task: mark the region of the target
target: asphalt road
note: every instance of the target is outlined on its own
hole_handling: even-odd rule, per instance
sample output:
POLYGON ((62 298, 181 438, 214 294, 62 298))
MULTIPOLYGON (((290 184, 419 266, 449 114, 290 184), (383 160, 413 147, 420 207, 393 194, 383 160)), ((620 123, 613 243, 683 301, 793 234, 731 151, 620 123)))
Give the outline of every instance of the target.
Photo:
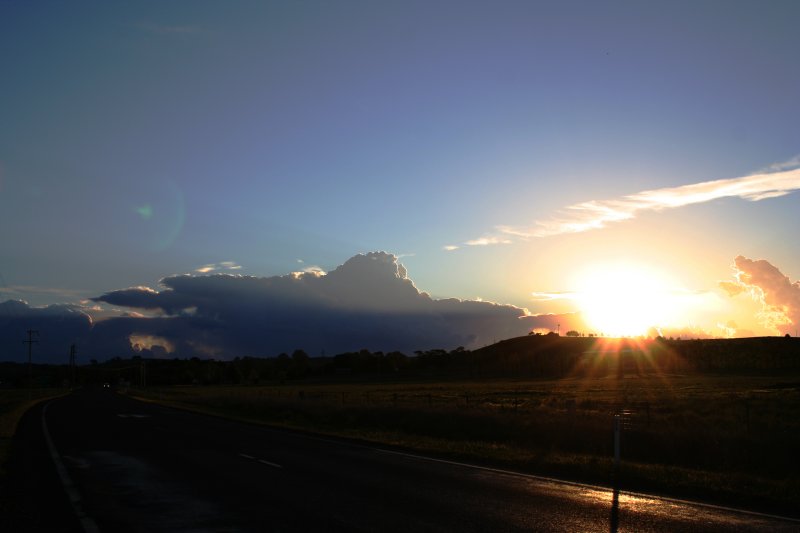
POLYGON ((166 532, 229 531, 626 531, 800 531, 800 523, 685 502, 679 502, 542 479, 536 477, 444 461, 329 439, 224 420, 137 401, 107 390, 79 391, 29 412, 23 426, 26 436, 24 459, 17 457, 13 473, 17 480, 27 479, 28 489, 39 492, 19 503, 41 531, 166 532), (60 477, 48 452, 53 447, 65 470, 60 477), (65 492, 59 485, 62 479, 70 485, 65 492))

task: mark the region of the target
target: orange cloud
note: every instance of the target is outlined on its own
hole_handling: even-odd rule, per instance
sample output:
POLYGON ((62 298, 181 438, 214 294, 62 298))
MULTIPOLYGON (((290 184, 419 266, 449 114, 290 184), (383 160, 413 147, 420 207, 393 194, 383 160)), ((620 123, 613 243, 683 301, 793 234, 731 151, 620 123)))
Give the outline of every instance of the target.
POLYGON ((737 256, 734 261, 734 282, 726 281, 720 282, 720 286, 732 296, 745 292, 749 293, 753 299, 761 303, 762 309, 758 316, 764 326, 781 334, 794 334, 800 322, 800 281, 793 282, 778 269, 766 260, 752 260, 742 256, 737 256))

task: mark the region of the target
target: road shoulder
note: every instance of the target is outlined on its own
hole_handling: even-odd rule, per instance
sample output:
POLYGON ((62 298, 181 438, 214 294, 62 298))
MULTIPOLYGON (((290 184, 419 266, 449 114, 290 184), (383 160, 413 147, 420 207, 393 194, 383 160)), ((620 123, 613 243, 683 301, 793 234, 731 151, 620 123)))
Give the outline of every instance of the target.
POLYGON ((6 467, 7 472, 0 486, 0 499, 3 503, 3 512, 0 518, 0 531, 70 533, 83 531, 70 505, 50 455, 42 429, 42 411, 45 401, 30 408, 21 418, 11 444, 10 454, 6 467))

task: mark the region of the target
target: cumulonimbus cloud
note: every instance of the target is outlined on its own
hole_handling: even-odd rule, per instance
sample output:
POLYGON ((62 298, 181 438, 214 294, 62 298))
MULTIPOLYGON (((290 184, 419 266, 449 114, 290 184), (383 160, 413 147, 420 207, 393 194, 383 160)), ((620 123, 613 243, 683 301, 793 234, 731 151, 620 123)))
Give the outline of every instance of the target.
MULTIPOLYGON (((131 349, 119 340, 146 339, 151 344, 162 338, 166 350, 180 356, 209 355, 228 357, 239 355, 270 355, 302 348, 315 355, 324 351, 329 354, 362 349, 408 352, 432 348, 479 347, 497 340, 522 335, 541 324, 545 318, 531 316, 526 309, 488 302, 453 299, 435 299, 418 290, 395 255, 383 251, 355 256, 328 273, 315 267, 281 276, 261 277, 222 274, 170 276, 161 280, 161 291, 139 286, 113 291, 92 299, 97 302, 162 313, 156 318, 121 317, 98 322, 91 335, 96 347, 107 346, 117 354, 131 349)), ((137 342, 140 349, 147 343, 137 342)))
POLYGON ((764 326, 782 334, 795 334, 800 323, 800 281, 793 282, 776 267, 765 260, 754 260, 741 256, 737 256, 734 261, 734 281, 726 281, 720 282, 720 286, 732 297, 744 293, 748 294, 762 305, 762 310, 759 317, 764 326))
MULTIPOLYGON (((566 207, 554 217, 536 222, 530 227, 496 226, 492 234, 464 242, 465 246, 482 246, 494 244, 508 244, 513 239, 525 239, 581 232, 602 228, 611 223, 632 219, 641 212, 671 209, 728 197, 736 197, 752 201, 756 201, 783 196, 800 189, 800 168, 786 169, 792 166, 796 167, 800 161, 796 158, 785 163, 769 166, 769 171, 742 177, 709 181, 680 186, 649 190, 609 200, 591 200, 566 207)), ((445 250, 456 250, 458 246, 450 245, 445 250)))
MULTIPOLYGON (((383 251, 356 255, 328 273, 315 266, 281 276, 261 277, 206 272, 165 277, 158 290, 142 286, 110 291, 89 301, 128 308, 135 311, 93 322, 85 310, 61 305, 35 309, 20 301, 0 302, 0 358, 23 358, 23 334, 27 328, 40 329, 39 360, 63 361, 72 343, 78 344, 81 359, 139 355, 150 357, 204 357, 231 358, 244 355, 269 356, 302 348, 312 354, 334 354, 361 349, 410 352, 434 348, 479 347, 494 341, 522 335, 535 328, 547 327, 553 321, 564 325, 569 317, 533 316, 524 308, 482 301, 435 299, 415 286, 397 256, 383 251), (146 311, 149 317, 136 311, 146 311)), ((236 263, 222 263, 209 266, 232 268, 236 263)))

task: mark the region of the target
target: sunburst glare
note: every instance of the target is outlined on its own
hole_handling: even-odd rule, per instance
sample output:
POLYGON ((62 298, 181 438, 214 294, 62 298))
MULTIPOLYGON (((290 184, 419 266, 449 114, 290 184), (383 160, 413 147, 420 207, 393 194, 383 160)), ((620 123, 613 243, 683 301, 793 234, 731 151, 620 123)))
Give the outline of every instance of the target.
POLYGON ((591 265, 576 274, 574 283, 577 288, 575 296, 576 301, 588 325, 604 335, 619 336, 645 335, 653 328, 665 327, 673 323, 680 309, 680 297, 676 294, 674 282, 665 275, 649 267, 630 263, 591 265))

